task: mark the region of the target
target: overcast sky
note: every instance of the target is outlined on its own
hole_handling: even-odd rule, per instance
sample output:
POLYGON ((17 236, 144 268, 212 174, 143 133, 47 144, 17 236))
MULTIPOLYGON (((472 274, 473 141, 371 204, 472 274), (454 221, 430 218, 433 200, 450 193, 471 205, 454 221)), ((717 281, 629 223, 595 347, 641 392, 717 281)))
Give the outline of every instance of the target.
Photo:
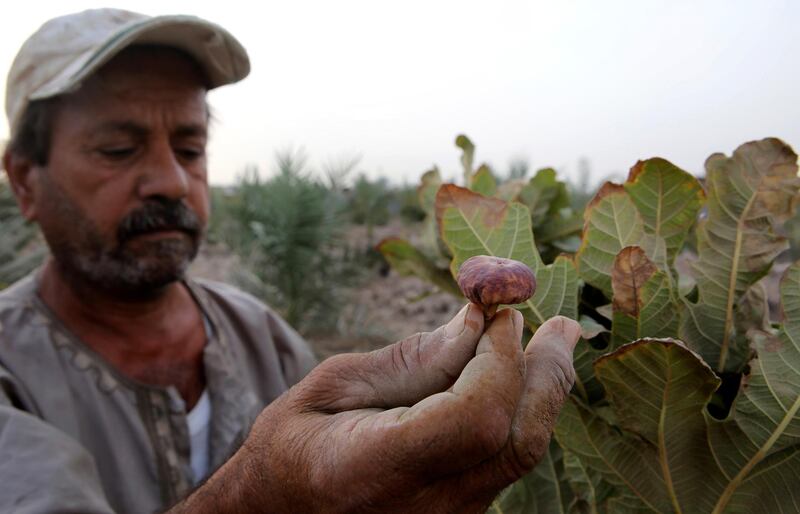
MULTIPOLYGON (((497 1, 406 0, 402 2, 339 0, 335 1, 189 2, 139 0, 116 2, 113 6, 153 14, 191 13, 224 25, 244 44, 251 56, 253 71, 244 82, 216 90, 209 95, 218 120, 210 147, 210 181, 216 184, 231 183, 248 163, 270 171, 276 150, 303 147, 317 169, 329 162, 361 156, 360 168, 373 177, 381 175, 413 184, 431 164, 438 164, 446 176, 458 176, 459 154, 452 140, 464 131, 477 145, 477 158, 504 172, 513 158, 526 158, 533 167, 553 166, 566 176, 574 176, 580 157, 589 159, 594 181, 611 172, 622 174, 638 159, 659 155, 694 173, 701 173, 704 159, 713 152, 729 153, 742 142, 777 135, 800 150, 800 36, 800 1, 497 1)), ((0 38, 0 69, 7 70, 22 41, 49 17, 109 4, 64 0, 57 2, 18 2, 6 11, 0 38)), ((8 129, 3 117, 0 139, 7 139, 8 129)))

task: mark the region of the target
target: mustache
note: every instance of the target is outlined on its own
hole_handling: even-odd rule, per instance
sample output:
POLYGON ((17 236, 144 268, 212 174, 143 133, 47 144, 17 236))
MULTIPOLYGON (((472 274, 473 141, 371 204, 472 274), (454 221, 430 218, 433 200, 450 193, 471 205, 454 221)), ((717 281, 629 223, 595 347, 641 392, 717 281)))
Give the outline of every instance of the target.
POLYGON ((202 228, 198 216, 180 200, 173 200, 161 198, 147 200, 144 205, 128 214, 120 223, 117 230, 117 238, 120 243, 135 236, 152 232, 166 230, 178 230, 188 233, 195 239, 200 233, 202 228))

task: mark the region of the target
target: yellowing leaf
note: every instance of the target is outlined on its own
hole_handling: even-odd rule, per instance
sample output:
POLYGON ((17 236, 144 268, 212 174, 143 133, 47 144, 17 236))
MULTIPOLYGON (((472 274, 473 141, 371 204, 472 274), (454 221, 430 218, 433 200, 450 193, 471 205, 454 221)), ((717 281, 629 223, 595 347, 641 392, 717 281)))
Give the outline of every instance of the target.
POLYGON ((609 299, 613 295, 611 275, 614 261, 618 253, 625 247, 636 245, 644 248, 652 256, 655 252, 655 238, 645 234, 643 222, 639 213, 623 186, 606 182, 587 206, 583 216, 585 220, 582 243, 576 255, 576 263, 580 275, 584 280, 602 291, 609 299))
POLYGON ((688 305, 687 313, 681 324, 681 337, 719 372, 742 370, 750 354, 748 340, 735 326, 737 301, 752 284, 768 273, 773 261, 789 244, 774 232, 775 222, 793 214, 800 184, 797 174, 797 156, 789 146, 777 139, 766 139, 741 145, 730 158, 720 154, 713 155, 706 161, 708 198, 708 216, 699 223, 697 231, 698 260, 693 266, 695 273, 699 298, 697 303, 688 305))
MULTIPOLYGON (((782 303, 786 321, 780 331, 752 329, 749 335, 758 356, 750 361, 751 373, 744 379, 746 384, 736 402, 733 418, 722 423, 709 419, 711 427, 711 442, 715 457, 730 480, 717 502, 715 512, 722 512, 729 503, 742 512, 754 512, 766 505, 800 505, 800 489, 796 487, 800 474, 800 371, 800 261, 787 268, 781 283, 782 303), (767 480, 766 489, 755 487, 754 480, 767 480), (759 492, 761 499, 754 499, 753 489, 759 492), (782 485, 788 478, 790 487, 782 485)), ((769 512, 781 512, 776 508, 769 512)))
POLYGON ((621 431, 577 401, 572 399, 559 420, 556 433, 559 442, 612 485, 624 496, 635 496, 646 511, 667 512, 708 512, 713 504, 713 492, 722 490, 723 477, 715 472, 714 463, 706 441, 706 426, 703 411, 719 381, 710 368, 682 344, 673 340, 644 339, 624 346, 597 361, 595 367, 597 378, 603 385, 621 431))
POLYGON ((645 337, 660 338, 677 336, 679 317, 678 305, 673 296, 668 275, 657 268, 648 258, 643 250, 638 245, 625 248, 617 255, 612 272, 612 286, 614 293, 612 306, 613 310, 612 343, 614 347, 645 337))
POLYGON ((712 394, 720 382, 713 370, 695 353, 678 341, 667 339, 643 339, 625 345, 595 361, 595 373, 605 392, 614 417, 602 416, 600 407, 589 408, 574 395, 565 407, 556 429, 556 437, 565 450, 578 457, 586 468, 606 480, 622 497, 635 496, 647 509, 659 512, 701 513, 753 513, 794 512, 800 501, 800 391, 800 265, 799 261, 788 269, 782 281, 781 294, 787 321, 781 329, 751 329, 749 334, 757 353, 727 419, 713 419, 707 409, 712 394))
POLYGON ((386 238, 378 244, 377 248, 395 270, 402 275, 414 275, 432 283, 444 291, 460 297, 462 295, 452 275, 445 269, 438 268, 435 263, 405 240, 398 238, 386 238))

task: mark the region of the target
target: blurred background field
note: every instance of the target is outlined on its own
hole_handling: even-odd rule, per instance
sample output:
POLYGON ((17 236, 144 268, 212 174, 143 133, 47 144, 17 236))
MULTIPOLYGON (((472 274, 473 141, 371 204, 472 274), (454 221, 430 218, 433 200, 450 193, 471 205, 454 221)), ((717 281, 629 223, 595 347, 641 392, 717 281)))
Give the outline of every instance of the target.
MULTIPOLYGON (((548 263, 560 252, 573 253, 580 234, 582 208, 606 178, 622 181, 635 161, 660 155, 696 176, 703 175, 703 160, 714 151, 728 153, 743 142, 776 135, 791 144, 800 141, 800 103, 795 101, 800 72, 793 59, 800 51, 796 30, 800 3, 783 0, 756 2, 706 1, 590 2, 412 0, 396 5, 363 0, 263 2, 257 14, 244 2, 186 4, 172 0, 122 0, 114 6, 154 15, 180 12, 205 17, 226 27, 241 40, 252 58, 252 74, 241 83, 209 92, 213 118, 209 152, 209 175, 214 213, 206 244, 190 272, 194 275, 238 284, 273 306, 313 343, 321 358, 340 351, 369 349, 445 322, 464 301, 426 280, 398 274, 375 248, 385 238, 400 238, 437 256, 429 209, 431 165, 441 181, 466 185, 460 174, 462 149, 450 144, 461 130, 477 142, 475 168, 486 162, 496 186, 509 190, 538 176, 544 182, 557 179, 568 189, 570 216, 561 220, 570 236, 560 241, 545 217, 534 231, 539 241, 554 240, 540 249, 548 263), (552 177, 537 171, 552 165, 552 177)), ((35 228, 20 218, 4 177, 0 173, 0 288, 8 285, 40 263, 45 249, 35 228)), ((0 68, 8 69, 22 41, 50 17, 105 5, 95 0, 46 1, 16 6, 0 36, 0 68)), ((793 245, 785 260, 799 257, 800 221, 796 216, 782 227, 793 245)), ((688 269, 692 242, 678 264, 688 269)), ((0 119, 0 144, 8 138, 7 125, 0 119)), ((785 265, 778 262, 772 273, 777 276, 785 265)), ((447 268, 440 254, 436 270, 447 268)))
MULTIPOLYGON (((419 277, 402 275, 392 268, 377 249, 378 243, 389 238, 401 238, 418 245, 427 237, 426 212, 420 202, 423 192, 421 183, 397 185, 384 178, 370 179, 356 159, 344 160, 320 170, 311 169, 303 152, 285 152, 277 155, 273 168, 266 174, 253 167, 245 171, 234 186, 212 188, 213 217, 205 247, 191 270, 192 275, 235 283, 264 300, 278 311, 309 340, 320 358, 347 351, 369 351, 419 331, 432 330, 449 320, 465 302, 463 298, 444 291, 419 277)), ((530 167, 527 161, 516 159, 496 176, 502 182, 530 180, 530 167)), ((590 165, 585 159, 581 165, 581 180, 569 186, 580 205, 590 198, 590 165)), ((453 146, 452 157, 457 163, 459 149, 453 146)))
MULTIPOLYGON (((259 297, 282 315, 311 343, 320 359, 342 352, 369 351, 419 331, 429 331, 450 320, 465 300, 419 277, 398 274, 375 247, 387 238, 400 238, 423 248, 430 236, 425 207, 425 177, 421 183, 396 185, 385 179, 370 179, 356 159, 345 160, 324 169, 312 169, 302 151, 279 153, 269 171, 251 167, 241 172, 234 185, 211 187, 212 217, 205 244, 189 271, 191 276, 232 283, 259 297)), ((0 287, 5 287, 36 267, 47 253, 36 226, 22 220, 5 179, 0 179, 0 287)), ((580 160, 578 180, 563 179, 555 169, 535 173, 525 160, 514 160, 501 172, 474 164, 490 174, 499 189, 539 182, 543 176, 561 178, 566 188, 572 234, 580 235, 583 208, 597 188, 589 160, 580 160)), ((790 261, 800 258, 800 218, 796 215, 782 226, 792 247, 774 267, 766 285, 777 310, 777 279, 790 261)), ((540 244, 543 257, 550 262, 560 251, 570 255, 576 250, 568 237, 549 251, 540 244)), ((688 273, 692 254, 692 240, 677 265, 688 273)), ((463 150, 453 146, 453 160, 457 160, 463 150)), ((548 228, 534 229, 538 239, 548 228)), ((438 169, 421 175, 438 174, 438 169)))
MULTIPOLYGON (((425 237, 425 212, 420 204, 418 184, 394 185, 385 179, 370 179, 354 158, 320 170, 311 169, 302 151, 277 154, 272 169, 262 170, 252 167, 245 169, 232 186, 211 187, 212 215, 206 242, 189 272, 192 276, 234 283, 271 305, 311 342, 320 359, 344 351, 367 351, 420 331, 432 330, 451 318, 465 301, 416 277, 398 275, 375 248, 381 240, 398 236, 415 244, 425 237)), ((5 178, 0 179, 0 287, 6 287, 39 265, 47 252, 35 225, 25 222, 19 213, 5 178)), ((529 164, 517 159, 498 175, 499 182, 529 178, 529 164)), ((581 182, 570 185, 580 203, 588 199, 589 164, 584 162, 581 182)), ((453 147, 453 159, 457 159, 458 149, 453 147)))

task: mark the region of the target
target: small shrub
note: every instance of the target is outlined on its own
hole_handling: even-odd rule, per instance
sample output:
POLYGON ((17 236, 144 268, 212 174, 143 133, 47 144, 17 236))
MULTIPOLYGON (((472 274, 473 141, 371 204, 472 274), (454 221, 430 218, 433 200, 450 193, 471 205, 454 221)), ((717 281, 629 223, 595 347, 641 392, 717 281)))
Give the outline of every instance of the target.
POLYGON ((217 214, 227 219, 218 221, 220 227, 225 227, 224 241, 243 259, 246 269, 239 271, 236 278, 241 285, 263 298, 284 316, 289 323, 304 332, 323 329, 334 325, 340 306, 340 293, 359 276, 359 263, 342 239, 343 217, 338 196, 310 175, 301 156, 283 153, 278 159, 278 174, 263 180, 255 169, 250 169, 240 178, 233 194, 221 203, 224 212, 217 214))
POLYGON ((0 289, 3 289, 24 276, 40 265, 47 254, 46 248, 35 225, 27 222, 20 213, 9 184, 4 178, 0 177, 0 235, 0 289))

